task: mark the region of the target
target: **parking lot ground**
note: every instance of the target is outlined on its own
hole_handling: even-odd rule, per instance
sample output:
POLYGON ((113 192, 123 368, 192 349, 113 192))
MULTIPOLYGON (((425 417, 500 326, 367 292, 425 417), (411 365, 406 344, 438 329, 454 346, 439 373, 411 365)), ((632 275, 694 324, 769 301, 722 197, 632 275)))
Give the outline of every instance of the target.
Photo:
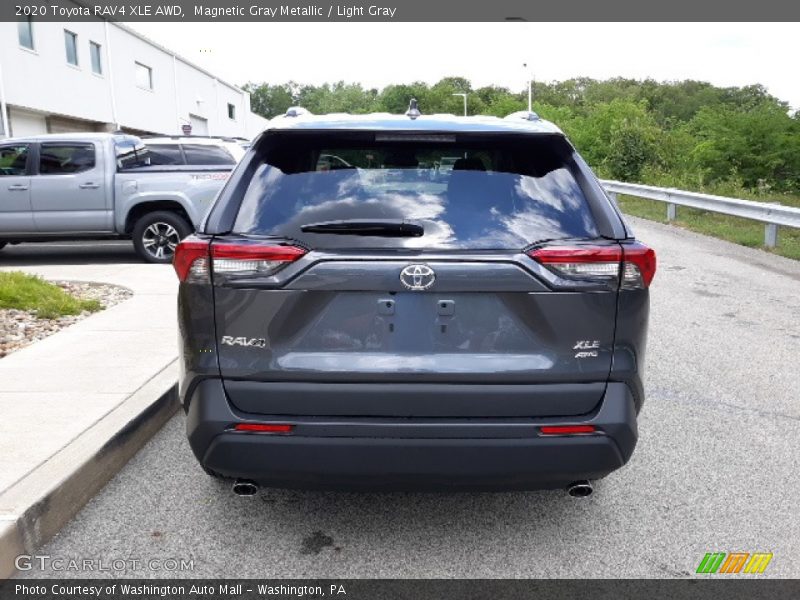
POLYGON ((132 242, 123 240, 100 240, 96 241, 72 241, 40 243, 28 243, 7 245, 0 252, 0 267, 38 267, 44 265, 56 265, 115 264, 142 264, 141 260, 135 253, 132 242))
MULTIPOLYGON (((800 371, 795 366, 800 333, 800 263, 653 223, 631 219, 639 237, 658 251, 659 270, 652 288, 651 321, 646 373, 647 399, 640 417, 640 441, 629 465, 596 484, 595 495, 583 500, 570 499, 564 492, 428 494, 405 493, 373 494, 263 490, 254 498, 236 498, 226 484, 209 478, 200 470, 185 441, 183 413, 178 413, 40 554, 64 558, 139 559, 140 568, 110 573, 117 576, 258 577, 692 577, 705 552, 771 552, 775 555, 762 577, 800 577, 800 521, 797 509, 800 483, 795 471, 800 461, 800 371), (191 560, 191 569, 168 573, 147 567, 147 560, 168 558, 191 560)), ((49 569, 25 571, 20 577, 91 577, 93 573, 49 569)))
MULTIPOLYGON (((26 548, 48 538, 48 527, 61 526, 66 521, 52 518, 54 514, 72 516, 79 506, 61 506, 58 502, 76 503, 77 496, 59 500, 53 489, 70 485, 75 472, 98 451, 113 456, 116 450, 104 445, 113 439, 121 449, 123 444, 114 436, 148 407, 174 386, 176 372, 171 371, 177 357, 175 311, 176 280, 170 265, 126 264, 110 262, 102 249, 79 247, 53 264, 50 253, 59 251, 39 244, 44 253, 13 252, 0 258, 0 270, 18 269, 50 279, 106 282, 132 289, 134 296, 11 354, 0 360, 0 485, 0 522, 16 523, 26 548), (166 371, 169 376, 147 399, 137 397, 150 381, 166 371), (86 437, 93 428, 104 434, 86 437), (112 421, 117 429, 105 426, 112 421)), ((102 474, 83 473, 89 480, 76 489, 90 490, 88 483, 102 474)), ((5 575, 5 563, 0 570, 5 575)))

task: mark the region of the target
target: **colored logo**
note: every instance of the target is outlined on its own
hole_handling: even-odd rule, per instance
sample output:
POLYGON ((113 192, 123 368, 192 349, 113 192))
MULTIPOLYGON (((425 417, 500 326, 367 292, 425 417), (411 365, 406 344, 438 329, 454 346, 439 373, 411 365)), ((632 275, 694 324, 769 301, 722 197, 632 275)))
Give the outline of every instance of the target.
POLYGON ((773 553, 731 553, 718 552, 714 553, 706 553, 697 568, 696 573, 701 574, 736 574, 740 573, 753 574, 763 573, 773 557, 773 553))

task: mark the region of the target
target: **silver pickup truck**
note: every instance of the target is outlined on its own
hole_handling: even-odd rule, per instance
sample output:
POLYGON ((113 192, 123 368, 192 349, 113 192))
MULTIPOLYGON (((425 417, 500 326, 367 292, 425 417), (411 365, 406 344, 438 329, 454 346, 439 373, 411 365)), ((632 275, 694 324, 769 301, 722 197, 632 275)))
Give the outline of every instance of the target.
POLYGON ((115 238, 132 239, 137 253, 147 262, 170 262, 178 241, 195 230, 235 165, 151 166, 147 148, 138 137, 123 134, 78 133, 74 134, 55 134, 0 140, 0 248, 12 243, 61 240, 115 238))

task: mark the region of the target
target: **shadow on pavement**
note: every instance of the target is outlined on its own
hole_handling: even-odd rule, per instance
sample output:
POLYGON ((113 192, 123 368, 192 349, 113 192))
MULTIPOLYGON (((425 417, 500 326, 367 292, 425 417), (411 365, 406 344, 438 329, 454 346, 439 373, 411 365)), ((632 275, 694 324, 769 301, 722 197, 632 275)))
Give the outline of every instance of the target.
POLYGON ((79 242, 25 243, 13 245, 9 244, 0 250, 0 267, 11 266, 69 265, 96 264, 143 264, 142 260, 136 255, 131 242, 123 241, 87 241, 79 242))

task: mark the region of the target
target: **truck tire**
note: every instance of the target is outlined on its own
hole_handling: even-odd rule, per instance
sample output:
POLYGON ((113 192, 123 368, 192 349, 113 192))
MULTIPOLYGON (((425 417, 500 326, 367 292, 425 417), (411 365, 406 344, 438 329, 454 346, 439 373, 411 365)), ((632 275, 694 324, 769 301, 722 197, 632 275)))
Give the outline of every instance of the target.
POLYGON ((7 244, 7 242, 0 242, 0 250, 2 250, 7 244))
POLYGON ((179 241, 190 234, 193 230, 192 226, 183 218, 174 212, 157 211, 143 215, 135 224, 132 233, 134 246, 137 253, 143 260, 153 263, 171 263, 175 247, 179 241))

